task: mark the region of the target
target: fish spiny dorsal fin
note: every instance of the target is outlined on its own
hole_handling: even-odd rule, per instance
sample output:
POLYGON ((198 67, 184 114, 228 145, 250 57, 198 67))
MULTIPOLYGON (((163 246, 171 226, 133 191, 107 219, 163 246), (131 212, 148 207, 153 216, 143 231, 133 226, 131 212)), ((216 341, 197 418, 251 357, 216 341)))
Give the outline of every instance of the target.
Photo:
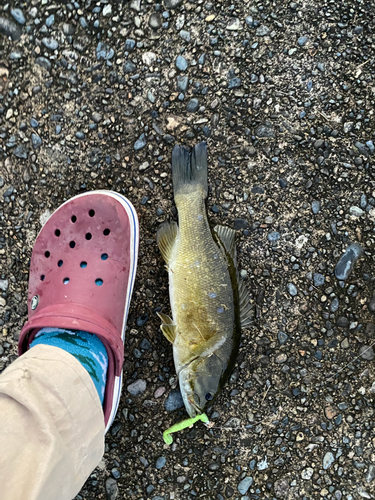
POLYGON ((173 320, 168 316, 162 313, 157 312, 157 314, 162 321, 163 323, 161 327, 162 332, 167 339, 169 341, 173 344, 175 340, 176 334, 176 326, 177 325, 173 324, 173 320))
POLYGON ((166 222, 162 223, 159 227, 157 231, 156 240, 157 238, 157 244, 163 257, 165 262, 169 264, 171 254, 176 238, 178 234, 178 227, 177 223, 173 221, 172 223, 166 222))
POLYGON ((238 286, 239 298, 240 318, 241 326, 243 328, 250 326, 252 324, 253 312, 253 308, 250 302, 250 296, 244 281, 237 275, 238 286))
POLYGON ((230 255, 233 260, 234 265, 236 266, 237 257, 236 253, 235 240, 235 236, 236 232, 233 230, 225 226, 217 225, 214 230, 221 244, 224 248, 226 252, 230 255))

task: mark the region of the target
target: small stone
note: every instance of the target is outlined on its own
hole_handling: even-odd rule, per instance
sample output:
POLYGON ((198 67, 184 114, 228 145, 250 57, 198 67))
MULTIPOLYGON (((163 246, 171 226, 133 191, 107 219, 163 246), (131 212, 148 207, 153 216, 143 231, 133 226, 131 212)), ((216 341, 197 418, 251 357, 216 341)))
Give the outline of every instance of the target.
POLYGON ((332 301, 330 307, 330 311, 334 313, 335 312, 338 310, 339 306, 339 301, 337 297, 335 297, 332 301))
POLYGON ((38 57, 35 61, 35 63, 47 70, 49 73, 51 70, 52 66, 50 61, 46 58, 41 56, 42 57, 38 57))
POLYGON ((227 30, 230 30, 234 31, 241 30, 242 28, 240 21, 238 18, 234 18, 236 19, 231 20, 227 26, 226 27, 227 30))
POLYGON ((22 34, 22 30, 17 24, 12 21, 0 16, 0 34, 10 38, 14 41, 15 41, 20 39, 22 34))
POLYGON ((287 355, 284 353, 279 354, 275 359, 275 362, 279 364, 285 363, 287 360, 287 355))
POLYGON ((264 125, 259 125, 255 130, 255 135, 260 138, 271 138, 275 137, 274 133, 274 129, 272 125, 270 124, 262 124, 264 125))
POLYGON ((181 71, 185 71, 188 67, 188 63, 184 57, 180 55, 178 57, 177 55, 176 61, 175 63, 177 68, 181 71))
POLYGON ((163 456, 162 456, 158 458, 156 462, 156 469, 160 469, 164 467, 166 463, 166 458, 163 456))
POLYGON ((135 40, 131 39, 127 39, 125 42, 124 49, 124 51, 128 52, 132 51, 135 47, 135 40))
POLYGON ((298 44, 301 48, 302 47, 308 42, 308 37, 306 36, 302 36, 298 38, 298 44))
POLYGON ((312 210, 314 214, 316 214, 320 211, 321 203, 320 201, 313 201, 312 204, 312 210))
POLYGON ((141 8, 141 0, 132 0, 130 4, 130 9, 136 11, 136 12, 140 12, 141 8))
POLYGON ((346 317, 340 316, 337 322, 337 326, 344 328, 347 328, 349 325, 349 321, 346 317))
POLYGON ((40 147, 42 143, 42 141, 40 137, 37 134, 33 133, 32 134, 31 138, 32 142, 32 145, 34 149, 36 149, 40 147))
POLYGON ((323 285, 325 281, 325 277, 321 274, 319 273, 315 273, 314 272, 313 277, 314 286, 318 287, 323 285))
POLYGON ((375 293, 374 293, 369 303, 368 308, 370 312, 375 312, 375 293))
POLYGON ((4 291, 4 292, 8 289, 9 283, 10 282, 6 279, 0 279, 0 290, 4 291))
POLYGON ((185 93, 187 91, 188 85, 188 77, 183 75, 178 75, 177 78, 177 91, 185 93))
POLYGON ((75 31, 75 27, 71 24, 67 23, 64 23, 63 26, 63 33, 68 36, 70 36, 74 35, 75 31))
POLYGON ((160 387, 157 389, 156 390, 154 394, 154 398, 156 398, 156 399, 160 397, 164 394, 166 389, 164 388, 166 387, 160 387))
POLYGON ((241 79, 237 77, 230 79, 228 83, 228 89, 230 89, 239 88, 241 85, 241 79))
POLYGON ((135 71, 136 70, 136 66, 133 62, 129 61, 126 61, 124 64, 124 72, 127 73, 131 73, 135 71))
POLYGON ((246 476, 238 485, 238 491, 241 495, 245 495, 253 483, 253 478, 249 476, 246 476))
POLYGON ((141 149, 146 146, 147 141, 146 140, 145 134, 141 134, 141 135, 135 143, 134 145, 134 149, 135 151, 139 151, 141 149))
POLYGON ((46 19, 45 23, 47 27, 51 27, 54 24, 55 18, 54 14, 52 14, 46 19))
POLYGON ((174 389, 176 390, 171 390, 171 391, 165 401, 164 406, 166 411, 174 411, 183 407, 184 407, 184 404, 180 390, 181 389, 174 389))
POLYGON ((99 42, 96 49, 96 54, 97 60, 102 60, 100 59, 108 60, 114 57, 114 51, 107 43, 103 42, 99 42))
POLYGON ((84 140, 85 139, 85 135, 82 131, 78 131, 77 133, 76 131, 75 137, 80 140, 84 140))
POLYGON ((332 452, 328 452, 324 455, 323 462, 323 469, 326 470, 332 465, 335 459, 334 458, 334 454, 333 456, 332 452))
POLYGON ((344 254, 340 258, 335 268, 335 275, 338 280, 344 281, 348 278, 351 273, 353 269, 355 264, 361 255, 362 255, 363 251, 362 247, 357 242, 348 246, 344 254))
POLYGON ((142 54, 142 59, 143 63, 150 67, 151 66, 156 62, 157 58, 156 54, 154 52, 148 51, 142 54))
POLYGON ((194 98, 191 98, 186 107, 186 110, 191 113, 192 113, 196 112, 199 108, 199 103, 198 99, 194 98))
POLYGON ((18 158, 23 159, 27 159, 28 153, 28 152, 27 148, 25 144, 22 144, 18 146, 17 147, 14 151, 13 149, 13 154, 18 158))
POLYGON ((181 30, 180 33, 179 32, 181 38, 187 42, 190 42, 191 38, 191 36, 190 32, 189 32, 185 30, 181 30))
POLYGON ((139 379, 134 382, 127 387, 128 392, 133 396, 138 396, 143 393, 146 389, 146 385, 147 385, 145 380, 139 379))
POLYGON ((97 112, 93 112, 92 116, 92 120, 96 123, 98 123, 102 120, 102 116, 101 114, 97 112))
POLYGON ((291 296, 296 296, 298 292, 296 286, 292 283, 288 283, 287 286, 287 290, 291 296))
POLYGON ((102 13, 104 17, 110 16, 112 13, 112 5, 110 4, 108 4, 104 6, 102 13))
POLYGON ((156 12, 154 13, 152 13, 149 19, 149 26, 153 29, 159 29, 162 25, 162 18, 160 14, 161 13, 156 12))
POLYGON ((375 478, 375 466, 374 464, 370 464, 366 475, 366 482, 368 483, 372 482, 375 478))
POLYGON ((237 230, 246 229, 248 226, 249 225, 247 220, 246 219, 242 219, 238 218, 240 219, 235 219, 233 226, 234 230, 237 230))
POLYGON ((55 39, 46 37, 42 39, 42 41, 43 45, 50 50, 54 51, 55 50, 59 47, 58 43, 55 39))
POLYGON ((279 331, 278 334, 278 340, 281 346, 282 345, 289 339, 287 338, 289 338, 287 334, 281 331, 279 331))
POLYGON ((167 10, 168 9, 175 9, 180 5, 182 4, 183 0, 164 0, 164 4, 167 10))
POLYGON ((279 232, 273 231, 275 232, 272 232, 267 235, 267 239, 271 242, 275 242, 279 240, 281 236, 279 232))
POLYGON ((353 128, 354 123, 352 122, 348 122, 344 123, 343 129, 344 133, 349 133, 353 128))
POLYGON ((257 28, 256 33, 257 36, 264 36, 269 35, 270 31, 270 30, 267 26, 263 25, 261 25, 261 26, 257 28))
POLYGON ((39 124, 33 117, 30 121, 30 124, 32 128, 36 128, 40 125, 39 124))
POLYGON ((302 479, 306 480, 310 480, 312 477, 314 473, 314 469, 310 467, 304 469, 301 474, 302 479))
POLYGON ((364 213, 364 211, 360 208, 355 206, 351 206, 349 211, 350 215, 352 215, 356 217, 359 217, 363 215, 364 213))
POLYGON ((374 350, 372 346, 368 346, 364 345, 360 347, 359 353, 363 360, 364 359, 370 361, 375 357, 375 355, 374 350))
POLYGON ((113 478, 108 478, 105 484, 107 495, 108 500, 114 500, 118 497, 119 491, 119 489, 116 480, 113 478))
POLYGON ((10 12, 12 16, 19 24, 24 25, 26 21, 25 17, 21 9, 17 8, 13 8, 10 12))

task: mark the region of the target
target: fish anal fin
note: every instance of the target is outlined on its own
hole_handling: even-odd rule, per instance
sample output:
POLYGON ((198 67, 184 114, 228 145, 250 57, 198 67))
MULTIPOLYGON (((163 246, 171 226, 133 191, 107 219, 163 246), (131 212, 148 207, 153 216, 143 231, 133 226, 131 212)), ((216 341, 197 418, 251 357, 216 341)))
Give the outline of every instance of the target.
POLYGON ((175 340, 176 336, 176 325, 172 324, 162 324, 161 327, 162 332, 168 341, 169 341, 173 344, 175 340))
POLYGON ((251 325, 253 320, 253 308, 250 301, 250 296, 244 281, 238 277, 239 306, 240 312, 240 319, 241 327, 243 328, 247 327, 251 325))
POLYGON ((158 228, 156 237, 158 246, 165 262, 169 265, 172 250, 178 233, 178 227, 177 223, 173 221, 172 223, 166 222, 162 223, 158 228))
POLYGON ((219 225, 216 225, 214 230, 219 241, 226 252, 230 255, 233 260, 234 265, 236 265, 236 257, 235 236, 236 232, 228 227, 219 225))

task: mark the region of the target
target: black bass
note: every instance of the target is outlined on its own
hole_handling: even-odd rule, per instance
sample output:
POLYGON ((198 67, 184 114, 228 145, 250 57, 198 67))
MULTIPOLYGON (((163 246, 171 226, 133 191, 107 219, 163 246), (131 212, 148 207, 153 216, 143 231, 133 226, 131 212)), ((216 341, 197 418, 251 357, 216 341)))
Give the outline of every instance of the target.
POLYGON ((251 309, 248 294, 243 282, 238 278, 235 243, 235 231, 223 226, 217 226, 211 231, 207 217, 206 203, 207 193, 207 143, 200 143, 191 151, 184 147, 176 146, 172 153, 172 176, 175 202, 178 210, 179 224, 165 222, 159 228, 157 234, 157 243, 168 268, 169 274, 169 293, 173 320, 163 313, 158 314, 162 321, 161 329, 166 338, 173 344, 174 361, 185 406, 190 417, 204 413, 206 406, 214 400, 226 381, 234 365, 240 342, 241 328, 250 324, 251 309))

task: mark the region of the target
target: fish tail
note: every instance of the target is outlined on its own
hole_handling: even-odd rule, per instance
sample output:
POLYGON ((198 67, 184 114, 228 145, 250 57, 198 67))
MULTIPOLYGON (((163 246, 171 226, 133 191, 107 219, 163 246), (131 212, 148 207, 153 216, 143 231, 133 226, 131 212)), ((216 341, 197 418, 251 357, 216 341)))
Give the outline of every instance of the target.
POLYGON ((201 189, 203 193, 203 198, 207 197, 207 142, 201 142, 194 147, 192 151, 183 146, 175 146, 172 153, 172 172, 174 195, 185 194, 201 189))

